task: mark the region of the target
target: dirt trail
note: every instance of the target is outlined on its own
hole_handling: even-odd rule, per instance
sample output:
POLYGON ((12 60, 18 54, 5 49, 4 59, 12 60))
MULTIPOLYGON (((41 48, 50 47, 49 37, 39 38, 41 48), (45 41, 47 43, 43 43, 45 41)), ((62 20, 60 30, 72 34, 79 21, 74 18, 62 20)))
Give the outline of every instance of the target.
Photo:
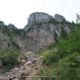
POLYGON ((37 72, 43 68, 42 66, 42 62, 39 58, 39 60, 37 60, 37 62, 31 66, 31 72, 27 77, 25 80, 33 80, 33 78, 35 78, 37 73, 39 73, 37 72))
POLYGON ((18 67, 13 68, 13 69, 8 72, 6 72, 6 73, 2 75, 0 73, 0 80, 33 80, 34 76, 35 77, 39 70, 41 70, 43 68, 42 63, 42 58, 35 54, 29 52, 27 53, 26 54, 23 58, 22 55, 20 60, 22 61, 22 64, 18 67), (27 59, 26 61, 26 57, 27 55, 27 59))

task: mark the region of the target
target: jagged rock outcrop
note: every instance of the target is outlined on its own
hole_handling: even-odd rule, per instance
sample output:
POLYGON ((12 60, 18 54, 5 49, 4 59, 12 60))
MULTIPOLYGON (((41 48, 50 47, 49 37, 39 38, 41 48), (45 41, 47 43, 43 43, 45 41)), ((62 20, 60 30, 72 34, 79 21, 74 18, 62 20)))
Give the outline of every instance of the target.
MULTIPOLYGON (((60 38, 61 37, 65 37, 69 34, 71 30, 70 31, 70 26, 71 26, 66 20, 63 16, 57 14, 53 17, 45 13, 41 13, 37 12, 36 13, 32 13, 29 18, 28 20, 28 24, 26 25, 24 29, 18 29, 12 24, 7 25, 9 26, 5 25, 1 20, 0 25, 0 50, 11 49, 9 50, 13 49, 17 49, 25 51, 25 50, 27 51, 31 51, 35 52, 38 51, 38 50, 46 47, 53 43, 57 42, 60 38)), ((40 69, 36 67, 40 66, 39 67, 41 66, 40 62, 40 57, 32 55, 33 53, 31 55, 29 54, 22 56, 23 55, 19 56, 18 61, 21 61, 22 64, 21 65, 14 68, 9 72, 5 73, 5 75, 0 74, 0 80, 23 80, 24 77, 27 80, 25 76, 31 76, 35 73, 31 73, 36 69, 40 69), (38 65, 35 65, 35 63, 36 61, 37 62, 36 64, 38 65), (34 65, 34 69, 33 67, 34 65), (35 60, 36 59, 38 60, 35 60)), ((3 65, 2 62, 0 62, 0 69, 3 65)), ((31 80, 30 78, 29 80, 31 80)))
POLYGON ((16 28, 13 24, 9 24, 8 26, 4 24, 3 23, 1 20, 0 25, 0 50, 9 49, 23 49, 24 47, 24 41, 21 39, 24 39, 25 35, 24 37, 25 33, 24 35, 25 32, 22 30, 16 28))
POLYGON ((11 38, 11 33, 9 27, 1 23, 0 24, 0 50, 6 49, 11 48, 9 49, 16 47, 14 46, 13 45, 11 41, 11 40, 10 36, 11 38))
POLYGON ((49 14, 41 12, 34 12, 36 13, 32 13, 29 17, 28 21, 28 25, 37 24, 44 23, 48 23, 49 21, 49 20, 53 17, 49 15, 49 14))
POLYGON ((67 23, 65 18, 62 16, 57 14, 53 17, 44 13, 32 13, 29 18, 28 24, 29 25, 25 26, 24 30, 25 30, 28 37, 29 37, 27 43, 27 48, 28 50, 37 51, 42 48, 45 47, 46 47, 51 44, 55 42, 62 36, 63 36, 64 33, 64 36, 68 35, 70 32, 69 24, 67 23))
POLYGON ((69 34, 70 32, 70 23, 69 25, 67 21, 66 23, 66 19, 63 16, 56 14, 54 17, 48 14, 41 12, 37 12, 33 13, 29 16, 28 23, 24 28, 25 29, 17 29, 13 24, 9 24, 7 27, 1 20, 0 25, 0 50, 3 49, 11 49, 15 48, 15 49, 17 48, 21 50, 37 51, 42 48, 46 47, 51 44, 57 41, 61 36, 65 36, 69 34))

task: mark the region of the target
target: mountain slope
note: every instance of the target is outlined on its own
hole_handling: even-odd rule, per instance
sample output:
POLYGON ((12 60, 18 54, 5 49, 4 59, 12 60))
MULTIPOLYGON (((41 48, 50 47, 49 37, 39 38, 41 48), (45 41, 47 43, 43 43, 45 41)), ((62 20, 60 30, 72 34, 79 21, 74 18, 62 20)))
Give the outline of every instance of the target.
MULTIPOLYGON (((48 79, 49 80, 80 80, 80 24, 74 24, 73 26, 74 28, 70 35, 64 39, 59 40, 59 42, 57 44, 49 46, 48 48, 44 49, 41 51, 40 52, 40 56, 41 54, 44 58, 43 65, 47 67, 45 68, 44 69, 40 71, 38 75, 45 76, 49 76, 48 79)), ((42 79, 46 80, 46 78, 42 78, 42 79)))
POLYGON ((51 44, 56 42, 56 41, 60 39, 60 37, 64 37, 68 35, 70 32, 71 24, 69 22, 68 23, 64 17, 58 14, 57 13, 54 17, 46 13, 40 12, 42 13, 38 12, 34 12, 36 13, 33 13, 29 16, 28 23, 24 28, 25 29, 18 29, 12 24, 8 25, 8 26, 3 23, 4 22, 0 22, 0 38, 1 36, 0 43, 0 50, 5 49, 13 49, 13 48, 17 49, 17 48, 24 51, 33 51, 33 52, 37 51, 42 48, 44 48, 51 44))
POLYGON ((32 52, 26 52, 28 53, 21 54, 19 57, 20 63, 20 64, 11 69, 9 72, 5 72, 4 74, 0 74, 0 79, 3 80, 33 80, 34 77, 34 79, 37 77, 35 77, 37 73, 41 70, 43 66, 42 65, 42 59, 37 55, 32 52), (24 55, 24 58, 20 58, 21 57, 23 57, 24 55), (23 61, 24 61, 24 62, 23 63, 23 61))
MULTIPOLYGON (((34 13, 33 13, 29 16, 28 23, 24 28, 25 29, 17 29, 13 24, 7 25, 9 26, 5 25, 1 20, 0 25, 0 51, 4 51, 2 52, 0 52, 0 56, 1 62, 2 65, 0 67, 1 69, 5 67, 10 68, 12 71, 12 76, 10 71, 9 73, 10 74, 6 75, 7 79, 9 75, 10 77, 8 78, 14 78, 12 77, 17 76, 18 80, 21 78, 22 79, 20 80, 24 80, 22 78, 23 78, 27 79, 23 76, 27 75, 27 71, 25 71, 25 74, 23 73, 24 69, 23 65, 24 66, 25 64, 23 63, 27 63, 27 61, 31 62, 33 61, 32 66, 29 64, 31 66, 26 65, 25 67, 26 67, 30 68, 30 72, 31 70, 33 71, 29 73, 27 77, 36 75, 33 73, 38 71, 34 69, 37 66, 34 66, 35 65, 39 66, 40 70, 42 65, 42 67, 44 66, 45 69, 42 69, 39 75, 43 75, 54 76, 57 78, 52 77, 51 80, 55 80, 59 79, 61 80, 65 80, 65 76, 67 76, 68 75, 70 77, 66 77, 66 80, 73 80, 72 76, 75 80, 79 80, 73 76, 79 70, 79 57, 76 61, 77 63, 74 62, 75 58, 79 56, 79 49, 80 45, 79 44, 80 41, 79 36, 80 38, 79 32, 74 31, 75 30, 80 30, 79 28, 74 28, 74 24, 70 23, 62 16, 58 14, 57 13, 54 17, 46 13, 40 12, 36 12, 34 13), (32 56, 33 56, 33 52, 31 55, 31 58, 30 56, 28 59, 28 55, 23 54, 23 55, 17 53, 15 55, 16 50, 23 51, 31 51, 36 52, 40 50, 40 52, 44 60, 43 63, 44 63, 43 65, 38 63, 36 64, 34 63, 36 62, 32 60, 34 59, 32 56), (21 59, 23 59, 21 64, 19 63, 18 58, 21 55, 21 59), (15 74, 19 71, 20 71, 21 68, 23 70, 17 75, 13 75, 15 74), (69 71, 71 74, 71 78, 68 74, 69 74, 69 71), (72 67, 73 67, 76 69, 76 72, 74 70, 72 67), (18 66, 18 68, 13 68, 13 67, 18 66), (65 67, 68 71, 68 73, 65 69, 65 67), (12 51, 10 53, 10 50, 14 50, 12 51), (17 70, 17 72, 13 72, 16 70, 17 70), (41 50, 42 49, 44 49, 45 47, 45 50, 41 50), (76 65, 77 68, 75 68, 76 65), (73 71, 72 74, 71 71, 72 71, 73 71), (72 31, 74 32, 73 34, 72 31), (11 69, 12 67, 13 69, 11 69), (66 73, 64 72, 66 71, 66 73), (76 44, 78 45, 75 45, 76 44), (68 64, 65 64, 66 63, 68 64)), ((36 58, 37 58, 41 58, 37 56, 36 58)), ((41 62, 40 59, 39 60, 40 63, 41 62)), ((46 80, 45 77, 44 80, 46 80)), ((79 74, 78 75, 79 77, 79 74)), ((43 80, 43 77, 42 78, 43 80)))
POLYGON ((38 12, 34 13, 33 13, 29 16, 28 23, 25 27, 24 30, 25 30, 27 35, 30 39, 30 42, 27 42, 28 48, 27 49, 34 51, 38 51, 39 49, 44 48, 51 44, 56 42, 56 41, 60 39, 60 37, 62 37, 66 36, 70 33, 70 29, 71 25, 67 22, 65 18, 60 15, 57 14, 53 17, 45 13, 41 13, 38 12))

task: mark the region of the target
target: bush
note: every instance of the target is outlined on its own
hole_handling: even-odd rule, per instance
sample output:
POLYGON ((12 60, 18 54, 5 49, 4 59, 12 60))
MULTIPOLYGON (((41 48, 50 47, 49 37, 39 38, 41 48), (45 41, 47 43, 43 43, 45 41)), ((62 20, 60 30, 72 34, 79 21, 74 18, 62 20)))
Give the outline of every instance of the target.
POLYGON ((0 51, 0 58, 2 61, 3 65, 3 69, 6 71, 12 68, 16 65, 18 64, 17 58, 19 54, 19 51, 15 50, 7 50, 3 51, 0 51))
POLYGON ((49 46, 49 47, 42 51, 41 55, 44 56, 44 64, 48 64, 47 69, 42 69, 44 70, 40 72, 42 73, 38 75, 40 75, 49 74, 47 75, 52 74, 54 77, 54 75, 56 76, 55 80, 80 80, 80 24, 73 24, 74 29, 73 30, 73 31, 70 35, 65 38, 59 40, 58 42, 55 46, 53 45, 49 46))
POLYGON ((43 53, 44 58, 43 63, 47 64, 51 64, 57 62, 59 58, 59 57, 58 53, 57 53, 52 50, 53 51, 49 50, 51 51, 48 50, 43 53))

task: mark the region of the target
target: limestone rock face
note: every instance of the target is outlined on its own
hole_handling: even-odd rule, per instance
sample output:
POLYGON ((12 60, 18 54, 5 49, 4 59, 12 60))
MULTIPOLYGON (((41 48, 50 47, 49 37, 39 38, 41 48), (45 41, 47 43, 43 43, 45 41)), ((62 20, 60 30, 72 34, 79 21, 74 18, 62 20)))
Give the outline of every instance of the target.
MULTIPOLYGON (((39 50, 40 49, 48 47, 51 44, 57 42, 60 38, 61 37, 65 37, 71 32, 70 27, 71 26, 67 21, 66 23, 66 19, 63 16, 59 15, 58 14, 53 17, 48 14, 40 12, 35 12, 37 13, 33 13, 29 16, 28 23, 25 27, 24 29, 18 29, 13 25, 11 24, 7 26, 8 25, 5 25, 1 20, 0 25, 0 50, 11 49, 9 50, 14 49, 19 49, 25 52, 25 50, 28 51, 33 51, 31 52, 25 53, 24 55, 20 55, 18 58, 18 60, 21 64, 17 66, 16 66, 8 72, 7 71, 4 75, 0 74, 0 80, 30 80, 32 79, 28 79, 28 77, 33 75, 35 70, 41 69, 42 63, 42 58, 41 58, 37 55, 36 55, 32 52, 35 52, 39 50), (26 77, 27 75, 27 79, 26 77)), ((0 62, 0 68, 2 68, 2 65, 3 67, 1 60, 0 62)), ((80 57, 75 58, 79 61, 80 61, 80 57)))
POLYGON ((28 32, 27 33, 28 38, 29 37, 27 41, 27 49, 33 51, 37 51, 42 48, 44 48, 48 46, 53 43, 54 43, 58 40, 59 40, 60 37, 64 35, 61 34, 66 34, 67 36, 70 32, 70 31, 69 27, 65 24, 66 25, 58 24, 59 25, 50 24, 46 23, 48 24, 36 25, 32 26, 32 29, 28 32))
POLYGON ((13 36, 11 35, 14 35, 13 29, 12 29, 9 27, 0 22, 0 50, 9 49, 7 48, 12 49, 14 48, 13 42, 12 44, 13 39, 12 38, 13 36))
POLYGON ((48 21, 53 17, 49 15, 49 14, 41 12, 34 12, 36 13, 32 13, 29 17, 28 21, 28 25, 37 24, 50 22, 48 21))
POLYGON ((26 25, 24 29, 26 32, 26 36, 27 34, 28 38, 26 42, 27 44, 27 48, 26 46, 27 50, 35 51, 39 51, 38 50, 44 47, 46 47, 51 44, 57 41, 57 39, 58 41, 60 37, 64 35, 61 34, 68 35, 70 33, 70 29, 68 23, 67 23, 65 18, 63 16, 56 14, 55 17, 53 17, 45 13, 41 13, 37 12, 39 13, 32 13, 29 17, 28 21, 28 25, 26 25), (63 25, 62 23, 63 21, 63 25))
POLYGON ((42 48, 46 47, 51 44, 57 41, 64 34, 64 36, 69 34, 70 32, 70 24, 67 23, 65 18, 62 16, 58 14, 54 15, 56 16, 54 17, 46 13, 40 12, 36 12, 34 13, 33 13, 29 16, 28 23, 24 28, 25 29, 18 29, 12 24, 7 25, 9 26, 5 25, 1 20, 0 25, 0 50, 5 49, 12 49, 17 48, 21 50, 34 51, 34 52, 37 51, 42 48))

